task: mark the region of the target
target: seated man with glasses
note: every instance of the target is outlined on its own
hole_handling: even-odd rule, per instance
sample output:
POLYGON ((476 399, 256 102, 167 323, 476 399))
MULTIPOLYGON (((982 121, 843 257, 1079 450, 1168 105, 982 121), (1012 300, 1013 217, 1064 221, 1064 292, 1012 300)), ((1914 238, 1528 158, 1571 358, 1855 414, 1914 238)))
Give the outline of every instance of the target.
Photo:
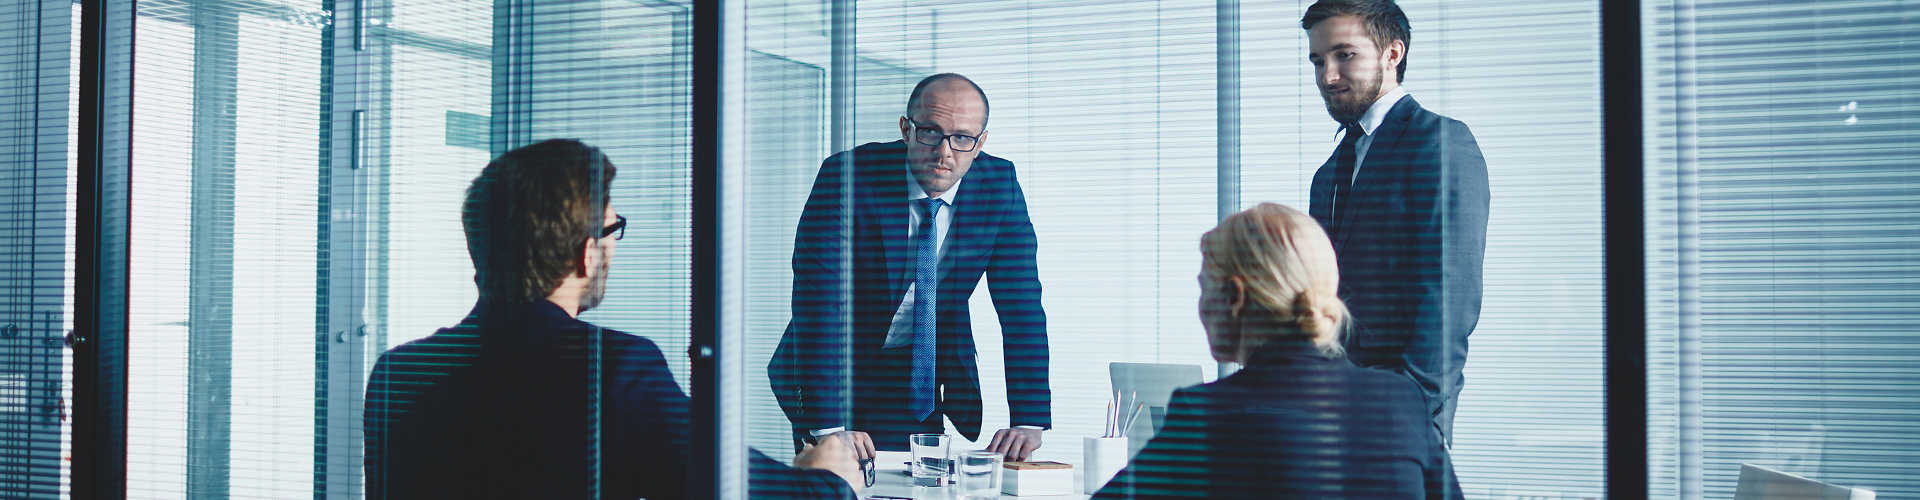
MULTIPOLYGON (((608 200, 615 168, 596 148, 574 140, 548 140, 508 152, 487 165, 468 189, 462 217, 481 299, 461 323, 382 354, 367 386, 365 426, 366 493, 369 499, 442 498, 589 498, 669 500, 687 497, 690 447, 688 400, 670 372, 660 349, 650 339, 598 327, 576 317, 601 303, 616 246, 627 224, 608 200)), ((800 453, 791 468, 755 451, 750 454, 751 498, 853 499, 866 483, 852 449, 837 439, 800 453)))
POLYGON ((906 451, 910 433, 944 433, 943 416, 968 440, 979 440, 983 405, 968 301, 984 275, 1003 331, 1010 428, 997 431, 988 447, 1012 460, 1027 460, 1051 422, 1046 325, 1035 259, 1037 242, 1013 163, 980 151, 987 139, 988 105, 984 91, 964 76, 948 73, 926 77, 913 89, 899 125, 903 140, 863 145, 824 161, 799 221, 793 258, 792 319, 768 368, 774 392, 801 442, 837 433, 851 439, 862 459, 871 459, 875 450, 906 451))

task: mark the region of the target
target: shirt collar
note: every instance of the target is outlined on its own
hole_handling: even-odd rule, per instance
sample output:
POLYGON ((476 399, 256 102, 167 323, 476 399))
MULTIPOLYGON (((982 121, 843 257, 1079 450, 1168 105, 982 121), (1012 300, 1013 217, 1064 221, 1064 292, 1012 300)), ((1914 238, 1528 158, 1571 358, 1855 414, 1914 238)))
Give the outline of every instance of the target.
MULTIPOLYGON (((907 200, 916 200, 929 197, 914 177, 909 167, 906 171, 907 183, 909 190, 907 200)), ((964 178, 956 181, 952 187, 944 192, 937 198, 941 200, 949 206, 954 204, 955 196, 962 183, 964 182, 964 178)))
POLYGON ((1372 135, 1380 126, 1388 114, 1401 98, 1408 96, 1404 85, 1396 87, 1375 101, 1359 120, 1359 124, 1362 129, 1364 135, 1372 135))

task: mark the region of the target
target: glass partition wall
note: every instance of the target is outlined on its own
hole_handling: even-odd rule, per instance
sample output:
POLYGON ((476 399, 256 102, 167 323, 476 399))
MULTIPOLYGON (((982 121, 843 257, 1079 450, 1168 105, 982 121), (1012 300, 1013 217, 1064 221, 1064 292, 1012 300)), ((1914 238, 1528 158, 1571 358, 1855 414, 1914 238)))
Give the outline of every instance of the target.
MULTIPOLYGON (((1092 467, 1082 439, 1104 435, 1112 393, 1144 384, 1118 374, 1163 369, 1158 388, 1216 381, 1238 369, 1211 357, 1198 313, 1201 235, 1225 216, 1267 201, 1307 210, 1314 180, 1342 138, 1319 93, 1300 17, 1312 1, 1068 1, 750 0, 723 3, 722 48, 695 46, 697 3, 671 0, 366 0, 141 1, 96 38, 108 59, 81 64, 80 3, 0 4, 0 105, 10 307, 0 315, 0 496, 96 495, 99 482, 67 489, 66 471, 124 459, 127 498, 365 497, 363 398, 377 356, 461 321, 478 300, 459 209, 469 182, 498 153, 545 138, 577 138, 599 147, 619 169, 611 201, 629 223, 602 305, 580 318, 655 342, 677 387, 716 403, 720 449, 692 471, 746 479, 744 446, 787 462, 814 431, 878 429, 863 411, 915 412, 916 401, 879 401, 859 391, 887 368, 886 387, 917 384, 909 366, 919 318, 897 307, 919 287, 922 208, 910 208, 905 140, 926 128, 943 148, 978 142, 979 159, 932 221, 937 426, 954 454, 987 447, 997 431, 1033 426, 1042 440, 1030 459, 1092 467), (721 50, 722 58, 718 255, 696 256, 696 51, 721 50), (968 76, 990 101, 979 131, 908 109, 915 83, 940 72, 968 76), (124 359, 126 385, 101 396, 124 404, 124 436, 80 436, 103 421, 79 372, 108 371, 115 352, 124 359), (718 384, 697 385, 697 283, 720 291, 718 384), (82 129, 77 96, 98 83, 106 112, 82 129), (867 168, 890 173, 886 203, 868 204, 867 168), (877 163, 828 159, 860 147, 882 152, 877 163), (720 272, 696 275, 698 259, 712 257, 720 272), (99 80, 72 86, 88 63, 99 80)), ((1642 2, 1648 486, 1652 498, 1730 498, 1758 485, 1757 467, 1898 499, 1920 492, 1912 315, 1915 220, 1915 6, 1898 0, 1837 2, 1642 2)), ((1447 450, 1466 498, 1609 498, 1608 476, 1604 346, 1608 305, 1604 214, 1600 2, 1407 1, 1412 39, 1403 89, 1424 108, 1466 124, 1485 163, 1490 196, 1479 295, 1447 450)), ((887 435, 872 494, 912 497, 904 438, 887 435)), ((1166 413, 1147 410, 1131 454, 1166 413)))
POLYGON ((75 98, 77 18, 73 4, 15 1, 0 3, 0 208, 0 245, 6 256, 0 270, 4 307, 0 314, 0 451, 0 496, 15 498, 57 498, 69 493, 67 458, 71 450, 68 400, 72 361, 65 349, 65 333, 72 324, 73 288, 73 141, 77 128, 75 98))

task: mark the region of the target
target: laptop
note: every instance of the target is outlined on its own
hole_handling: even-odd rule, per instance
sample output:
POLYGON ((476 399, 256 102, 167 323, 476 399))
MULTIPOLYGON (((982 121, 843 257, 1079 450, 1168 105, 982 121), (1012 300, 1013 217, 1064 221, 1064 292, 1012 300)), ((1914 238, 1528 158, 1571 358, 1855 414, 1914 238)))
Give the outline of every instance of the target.
MULTIPOLYGON (((1202 368, 1198 365, 1135 363, 1114 362, 1109 364, 1112 387, 1131 400, 1137 393, 1137 401, 1146 405, 1135 420, 1133 427, 1127 430, 1129 441, 1129 456, 1137 454, 1164 425, 1169 400, 1175 390, 1203 383, 1202 368)), ((1123 411, 1122 418, 1128 416, 1123 411)))
POLYGON ((1743 463, 1734 500, 1874 500, 1877 495, 1873 491, 1843 487, 1808 479, 1772 469, 1743 463))

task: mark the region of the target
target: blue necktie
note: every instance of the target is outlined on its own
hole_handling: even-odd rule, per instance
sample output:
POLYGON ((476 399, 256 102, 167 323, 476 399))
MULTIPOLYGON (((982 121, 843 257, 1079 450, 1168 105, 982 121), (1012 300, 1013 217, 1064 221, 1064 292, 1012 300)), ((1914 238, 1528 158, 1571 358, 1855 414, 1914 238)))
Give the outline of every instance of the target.
POLYGON ((917 232, 914 335, 909 409, 918 421, 924 421, 933 411, 935 403, 936 332, 936 310, 938 279, 938 242, 935 221, 943 201, 930 197, 920 200, 924 211, 917 232))

